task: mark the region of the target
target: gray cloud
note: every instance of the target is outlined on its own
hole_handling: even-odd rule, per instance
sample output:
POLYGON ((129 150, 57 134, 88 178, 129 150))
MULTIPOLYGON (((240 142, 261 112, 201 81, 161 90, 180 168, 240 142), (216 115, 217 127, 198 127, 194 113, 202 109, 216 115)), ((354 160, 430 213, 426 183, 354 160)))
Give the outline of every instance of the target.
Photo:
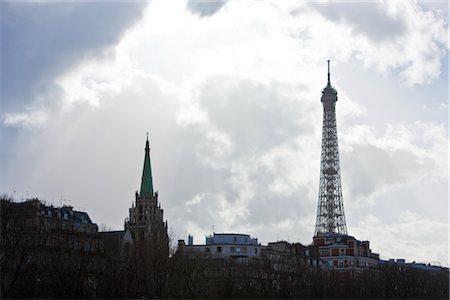
POLYGON ((60 90, 53 82, 54 78, 72 66, 84 59, 95 56, 99 59, 108 55, 107 47, 116 43, 125 29, 140 17, 143 7, 145 3, 133 2, 135 3, 103 2, 92 3, 84 2, 58 3, 34 3, 2 2, 0 6, 2 15, 1 28, 2 81, 1 102, 3 112, 23 110, 24 106, 32 104, 37 106, 52 104, 60 97, 60 90))
POLYGON ((199 16, 204 17, 211 16, 216 13, 225 5, 228 0, 216 0, 212 1, 208 0, 203 1, 201 0, 188 0, 187 2, 187 6, 191 12, 192 12, 199 15, 199 16))
POLYGON ((349 186, 350 196, 352 203, 364 203, 373 202, 374 196, 394 187, 416 178, 423 176, 427 170, 432 170, 436 169, 435 162, 430 159, 423 159, 413 152, 402 149, 397 149, 392 151, 368 144, 363 145, 353 145, 353 152, 342 152, 341 155, 343 164, 351 167, 346 169, 344 173, 346 183, 352 182, 349 186))
POLYGON ((261 154, 283 143, 292 142, 293 138, 305 131, 311 131, 315 125, 308 122, 311 117, 306 117, 311 108, 311 103, 297 98, 294 90, 307 89, 303 86, 294 87, 274 82, 267 86, 244 80, 235 80, 229 77, 215 77, 208 80, 207 84, 200 89, 200 104, 206 111, 212 123, 225 133, 231 137, 235 153, 231 154, 236 158, 241 156, 261 154))
POLYGON ((366 34, 375 41, 379 41, 392 38, 401 35, 405 30, 405 26, 403 22, 390 16, 385 12, 381 3, 379 2, 365 2, 361 3, 355 2, 325 2, 311 2, 312 7, 316 9, 324 16, 330 20, 336 22, 345 22, 351 25, 358 32, 366 34))
POLYGON ((420 0, 417 2, 419 6, 426 10, 432 10, 441 14, 445 16, 445 19, 448 19, 448 5, 447 1, 434 1, 420 0))
MULTIPOLYGON (((289 181, 290 171, 298 163, 280 152, 282 148, 292 153, 303 151, 297 142, 314 139, 315 128, 320 127, 320 121, 314 123, 313 104, 306 100, 298 98, 299 91, 306 87, 273 82, 269 85, 258 84, 247 80, 239 80, 224 76, 216 76, 208 79, 199 89, 198 104, 207 113, 209 121, 205 124, 194 124, 187 127, 189 131, 199 132, 198 139, 195 143, 197 155, 201 160, 197 161, 206 167, 210 166, 209 177, 202 178, 208 184, 204 186, 215 186, 216 190, 209 188, 206 197, 201 203, 190 206, 189 219, 202 228, 208 228, 216 221, 216 229, 221 229, 246 228, 247 231, 252 231, 261 226, 267 229, 262 238, 276 238, 280 234, 276 228, 266 228, 267 224, 276 224, 288 220, 295 222, 314 214, 316 187, 297 185, 287 187, 288 193, 277 191, 275 185, 279 182, 285 183, 289 181), (208 142, 209 127, 216 128, 230 139, 232 149, 224 155, 215 155, 211 150, 211 146, 208 142), (218 205, 220 196, 224 197, 230 210, 240 216, 231 224, 218 224, 218 214, 222 208, 218 205), (221 166, 221 170, 225 170, 221 176, 216 176, 216 162, 221 166), (271 158, 265 158, 271 152, 271 158), (291 208, 288 212, 285 207, 291 208)), ((307 228, 303 234, 310 234, 311 230, 307 228)), ((303 235, 302 230, 297 229, 298 234, 303 235)), ((180 212, 187 208, 180 206, 180 212)), ((181 192, 186 197, 189 193, 181 192)), ((320 101, 315 104, 320 107, 320 101)), ((319 144, 316 151, 320 151, 319 144)), ((282 235, 286 238, 288 233, 282 235)), ((315 173, 314 178, 319 176, 315 173)))

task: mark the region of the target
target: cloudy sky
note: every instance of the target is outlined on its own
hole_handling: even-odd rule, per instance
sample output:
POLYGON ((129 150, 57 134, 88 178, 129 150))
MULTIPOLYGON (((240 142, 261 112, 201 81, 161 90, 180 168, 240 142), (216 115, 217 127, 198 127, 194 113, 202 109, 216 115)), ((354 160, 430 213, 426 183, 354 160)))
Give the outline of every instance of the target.
POLYGON ((99 226, 120 230, 139 186, 143 163, 146 131, 149 131, 154 183, 175 238, 185 238, 190 232, 198 243, 203 243, 205 235, 215 232, 243 232, 259 238, 262 243, 279 240, 310 244, 314 230, 319 180, 322 107, 319 96, 326 83, 326 60, 331 59, 332 81, 338 92, 337 115, 344 203, 349 234, 371 241, 371 248, 383 258, 397 258, 448 265, 448 10, 446 1, 407 2, 403 1, 334 2, 267 1, 173 1, 143 2, 1 2, 1 31, 0 192, 12 195, 18 199, 34 196, 56 205, 69 204, 86 211, 99 226))

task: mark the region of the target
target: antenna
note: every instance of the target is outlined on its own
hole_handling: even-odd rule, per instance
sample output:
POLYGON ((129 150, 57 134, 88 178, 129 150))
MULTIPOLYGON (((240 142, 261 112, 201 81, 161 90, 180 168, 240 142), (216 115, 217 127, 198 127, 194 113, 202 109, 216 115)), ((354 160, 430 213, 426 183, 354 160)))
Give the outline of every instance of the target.
POLYGON ((327 60, 328 66, 328 83, 330 86, 330 60, 327 60))

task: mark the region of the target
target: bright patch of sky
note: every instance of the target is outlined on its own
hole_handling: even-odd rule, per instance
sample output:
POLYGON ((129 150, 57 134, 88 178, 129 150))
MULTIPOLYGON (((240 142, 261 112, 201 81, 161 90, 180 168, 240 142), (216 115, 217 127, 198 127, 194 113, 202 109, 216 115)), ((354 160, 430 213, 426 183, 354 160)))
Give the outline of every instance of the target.
POLYGON ((349 233, 360 239, 370 239, 373 249, 384 257, 448 264, 448 126, 448 17, 440 2, 352 2, 332 3, 288 1, 154 1, 147 3, 69 3, 2 3, 2 49, 1 156, 0 191, 20 197, 33 196, 58 204, 63 201, 86 210, 95 222, 120 230, 140 181, 146 131, 149 131, 154 183, 167 219, 178 239, 192 233, 199 244, 214 226, 216 232, 245 232, 257 237, 264 243, 281 239, 310 244, 314 228, 318 192, 322 111, 320 96, 326 82, 326 59, 332 59, 332 82, 338 92, 337 112, 344 200, 349 233))

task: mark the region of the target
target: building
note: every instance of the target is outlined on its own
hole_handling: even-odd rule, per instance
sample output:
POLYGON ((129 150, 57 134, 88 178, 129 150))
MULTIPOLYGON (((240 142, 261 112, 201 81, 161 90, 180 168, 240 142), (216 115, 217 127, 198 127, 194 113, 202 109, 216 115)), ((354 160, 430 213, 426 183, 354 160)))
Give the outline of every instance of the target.
POLYGON ((91 297, 95 296, 98 268, 104 249, 98 231, 97 225, 93 223, 87 213, 75 210, 70 206, 57 207, 45 204, 36 198, 17 203, 7 199, 1 199, 1 281, 2 298, 15 297, 36 297, 40 296, 50 298, 57 297, 63 292, 72 297, 79 298, 91 297), (71 284, 62 285, 60 278, 66 278, 71 284))
POLYGON ((400 270, 413 269, 425 271, 436 272, 447 272, 450 270, 446 267, 444 267, 437 265, 431 265, 431 263, 425 264, 427 263, 423 263, 412 261, 414 262, 408 262, 407 263, 405 259, 389 259, 388 261, 384 260, 380 260, 380 265, 385 266, 395 267, 399 269, 400 270))
POLYGON ((313 238, 313 245, 318 247, 319 251, 319 255, 322 262, 321 266, 325 269, 345 269, 349 268, 356 269, 369 268, 374 268, 378 266, 379 256, 378 254, 372 252, 369 245, 369 241, 360 241, 349 235, 335 234, 319 234, 313 238))
POLYGON ((331 85, 330 74, 330 61, 328 61, 328 82, 322 93, 321 101, 323 105, 323 117, 322 136, 321 159, 320 178, 317 213, 315 231, 313 239, 313 245, 318 247, 322 267, 328 269, 364 268, 377 266, 379 256, 371 252, 368 241, 360 241, 347 234, 347 230, 344 209, 341 182, 338 142, 338 136, 336 120, 336 114, 337 90, 331 85))
POLYGON ((169 240, 167 231, 168 227, 167 222, 163 220, 163 211, 158 200, 158 192, 154 190, 151 165, 149 141, 147 135, 145 150, 144 163, 141 181, 140 190, 135 192, 135 200, 132 206, 129 210, 129 215, 125 220, 123 231, 119 231, 101 232, 102 239, 104 240, 105 245, 108 245, 110 249, 120 249, 120 251, 128 249, 133 246, 146 243, 154 248, 156 247, 168 257, 168 246, 169 240))
MULTIPOLYGON (((138 243, 141 241, 148 240, 158 244, 165 245, 168 252, 168 245, 167 222, 164 222, 163 217, 163 211, 158 200, 158 192, 153 190, 153 182, 150 158, 150 150, 148 137, 147 136, 145 151, 144 163, 140 191, 135 193, 135 202, 129 210, 129 216, 125 222, 125 231, 130 233, 134 243, 138 243)), ((127 236, 125 233, 125 239, 127 236)))
POLYGON ((226 233, 212 233, 214 235, 206 236, 205 245, 193 245, 193 237, 189 235, 188 240, 188 244, 186 245, 184 240, 178 240, 178 250, 189 256, 194 256, 199 254, 209 256, 207 257, 222 258, 227 258, 245 260, 251 258, 260 258, 262 246, 258 242, 257 238, 253 238, 246 234, 226 233))
POLYGON ((262 257, 266 258, 275 263, 281 263, 292 264, 293 262, 300 263, 314 267, 319 265, 318 248, 314 245, 310 245, 306 246, 299 243, 290 243, 286 241, 278 241, 276 242, 269 242, 267 246, 263 246, 262 251, 262 257))
MULTIPOLYGON (((54 246, 63 247, 91 252, 101 250, 102 246, 99 242, 98 226, 92 222, 88 214, 85 212, 73 210, 73 206, 68 206, 56 207, 52 205, 46 205, 37 198, 33 198, 22 202, 14 202, 6 200, 2 200, 2 232, 9 233, 21 232, 24 233, 30 233, 30 237, 35 235, 36 241, 48 247, 54 246), (68 243, 61 244, 60 242, 62 236, 68 243)), ((6 239, 6 236, 1 237, 6 239)))

